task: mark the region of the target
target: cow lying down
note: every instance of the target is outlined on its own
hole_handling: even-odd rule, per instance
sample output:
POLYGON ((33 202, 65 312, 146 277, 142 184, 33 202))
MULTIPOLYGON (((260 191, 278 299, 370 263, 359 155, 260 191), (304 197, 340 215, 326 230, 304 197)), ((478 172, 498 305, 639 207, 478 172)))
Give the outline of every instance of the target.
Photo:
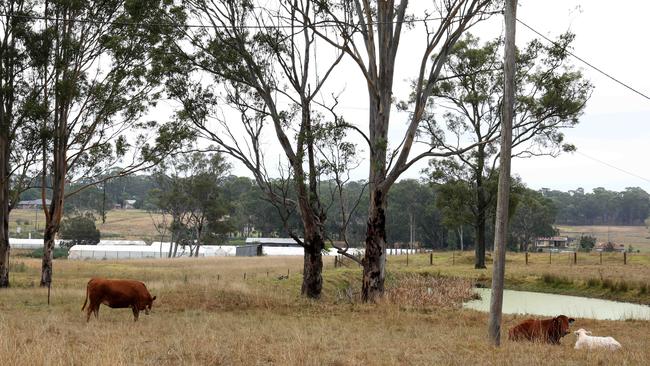
POLYGON ((148 315, 156 296, 152 297, 143 282, 132 280, 93 278, 87 283, 87 289, 86 298, 82 307, 82 312, 89 301, 90 302, 87 311, 87 323, 93 311, 97 319, 100 305, 104 304, 112 308, 131 308, 134 316, 134 321, 138 321, 139 313, 142 309, 148 315))
POLYGON ((560 315, 550 319, 527 319, 515 326, 509 330, 509 339, 513 341, 518 341, 522 340, 543 342, 553 344, 560 344, 560 339, 569 333, 569 325, 575 321, 575 320, 564 315, 560 315))
POLYGON ((621 349, 621 344, 611 337, 607 337, 591 336, 592 332, 584 329, 580 329, 574 332, 578 337, 574 348, 577 349, 590 349, 603 348, 612 350, 621 349))

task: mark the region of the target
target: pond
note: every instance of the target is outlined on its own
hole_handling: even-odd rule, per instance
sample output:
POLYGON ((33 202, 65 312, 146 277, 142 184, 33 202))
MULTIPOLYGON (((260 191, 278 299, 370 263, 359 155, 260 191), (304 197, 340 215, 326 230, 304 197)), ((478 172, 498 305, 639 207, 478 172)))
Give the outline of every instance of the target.
MULTIPOLYGON (((620 320, 631 319, 650 320, 650 306, 621 302, 573 296, 510 290, 504 290, 503 309, 503 314, 525 314, 545 316, 556 316, 562 314, 576 318, 587 318, 603 320, 620 320)), ((474 290, 481 296, 481 300, 473 300, 465 303, 463 307, 485 312, 489 312, 491 292, 489 288, 478 288, 474 290)))

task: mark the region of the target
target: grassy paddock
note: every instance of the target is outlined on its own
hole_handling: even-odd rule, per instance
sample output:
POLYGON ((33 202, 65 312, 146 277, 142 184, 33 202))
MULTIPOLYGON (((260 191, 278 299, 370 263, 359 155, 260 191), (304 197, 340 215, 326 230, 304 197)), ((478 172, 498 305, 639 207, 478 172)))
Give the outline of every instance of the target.
MULTIPOLYGON (((182 365, 302 365, 479 364, 483 365, 610 364, 628 365, 643 364, 650 358, 650 338, 638 336, 650 333, 650 321, 613 322, 578 319, 574 327, 584 327, 599 335, 612 335, 623 344, 623 350, 615 352, 573 350, 574 335, 564 337, 561 346, 504 342, 499 350, 488 346, 485 340, 487 315, 460 308, 460 303, 472 294, 468 291, 474 281, 484 281, 489 271, 472 269, 466 254, 456 257, 455 265, 450 253, 437 253, 432 267, 426 255, 410 256, 408 268, 403 257, 389 257, 387 295, 381 304, 365 305, 358 302, 360 270, 357 265, 334 269, 330 258, 325 262, 324 297, 319 303, 299 297, 301 258, 287 257, 184 259, 146 261, 55 261, 51 306, 46 305, 46 291, 31 285, 38 280, 39 260, 27 258, 13 259, 12 288, 0 291, 0 359, 3 365, 76 364, 111 365, 182 365), (152 314, 133 324, 130 310, 101 307, 99 319, 86 324, 80 309, 85 295, 85 284, 90 276, 135 278, 145 281, 152 294, 158 296, 152 314), (277 279, 289 270, 289 279, 277 279)), ((525 266, 515 257, 509 258, 508 277, 547 277, 547 281, 554 284, 554 276, 589 278, 586 268, 558 267, 552 272, 541 264, 525 266)), ((637 264, 613 269, 611 274, 623 271, 631 275, 646 266, 637 264)), ((508 328, 521 319, 506 315, 504 327, 508 328)))

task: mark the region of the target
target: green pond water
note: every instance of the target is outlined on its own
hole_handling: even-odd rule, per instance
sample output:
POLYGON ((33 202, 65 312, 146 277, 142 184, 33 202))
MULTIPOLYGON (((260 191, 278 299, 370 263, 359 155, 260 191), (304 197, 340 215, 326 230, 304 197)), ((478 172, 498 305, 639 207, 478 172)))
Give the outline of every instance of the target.
MULTIPOLYGON (((503 314, 525 314, 545 316, 551 316, 564 315, 576 318, 587 318, 603 320, 620 320, 631 319, 650 320, 650 306, 630 303, 563 295, 509 290, 504 290, 503 309, 503 314)), ((464 308, 487 312, 489 311, 491 293, 490 289, 478 288, 474 290, 481 296, 481 300, 474 300, 464 303, 464 308)))

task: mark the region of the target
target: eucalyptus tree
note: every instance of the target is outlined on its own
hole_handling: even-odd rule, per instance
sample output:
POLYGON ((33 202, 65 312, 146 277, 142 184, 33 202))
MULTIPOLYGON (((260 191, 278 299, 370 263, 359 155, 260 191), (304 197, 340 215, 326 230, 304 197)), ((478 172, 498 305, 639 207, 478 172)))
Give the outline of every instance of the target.
MULTIPOLYGON (((369 114, 367 136, 370 169, 368 179, 370 198, 363 264, 363 277, 362 296, 364 301, 372 301, 383 294, 385 274, 386 214, 389 190, 400 175, 418 161, 426 157, 445 156, 456 154, 438 149, 435 144, 429 144, 421 151, 412 151, 415 143, 419 141, 431 142, 421 127, 426 117, 426 108, 430 103, 432 92, 439 80, 441 71, 449 53, 462 34, 490 14, 501 2, 488 0, 444 0, 431 2, 432 13, 424 12, 418 21, 425 29, 426 34, 418 60, 420 65, 415 77, 415 89, 411 96, 414 106, 409 114, 406 132, 392 146, 388 134, 391 118, 391 111, 394 101, 393 86, 397 55, 403 30, 408 28, 413 16, 407 13, 408 0, 383 0, 379 1, 361 0, 332 0, 317 2, 321 16, 318 21, 307 24, 319 37, 351 58, 358 67, 367 85, 369 114), (318 27, 322 23, 332 24, 332 28, 318 27)), ((459 146, 459 151, 466 149, 459 146)))
MULTIPOLYGON (((326 214, 319 195, 319 177, 322 172, 315 142, 317 133, 326 123, 325 113, 337 102, 324 100, 320 92, 342 57, 342 53, 326 57, 315 54, 315 31, 303 25, 316 17, 317 6, 306 0, 285 0, 271 3, 247 0, 233 1, 215 1, 189 0, 179 7, 169 9, 169 19, 176 24, 192 24, 181 29, 184 35, 172 52, 178 56, 175 65, 188 65, 188 69, 178 68, 182 76, 169 82, 169 93, 181 102, 183 107, 179 114, 181 120, 189 121, 199 136, 217 144, 220 150, 236 159, 249 169, 268 200, 275 205, 289 235, 304 248, 302 295, 312 298, 319 298, 322 290, 322 252, 325 246, 327 235, 324 229, 326 214), (265 160, 265 138, 271 138, 281 146, 281 153, 288 162, 275 174, 269 174, 265 160), (296 213, 300 216, 302 234, 290 227, 289 221, 296 213), (211 76, 216 85, 207 85, 198 78, 197 73, 211 76)), ((343 248, 340 253, 348 255, 343 248)))
POLYGON ((33 177, 37 174, 34 170, 34 164, 39 156, 38 139, 39 133, 32 123, 43 113, 37 102, 38 87, 34 82, 34 73, 30 65, 37 50, 35 46, 36 35, 33 30, 34 5, 32 1, 18 0, 8 0, 0 3, 0 176, 0 288, 9 286, 9 267, 10 251, 8 222, 10 212, 17 202, 21 193, 30 186, 33 177))
MULTIPOLYGON (((426 128, 433 131, 444 131, 433 135, 437 145, 450 151, 455 151, 458 141, 470 141, 476 144, 474 148, 462 154, 447 159, 431 161, 432 180, 439 182, 446 182, 456 179, 462 180, 471 186, 474 198, 466 201, 470 211, 476 235, 475 256, 475 268, 485 268, 486 224, 496 198, 496 166, 499 160, 499 148, 500 124, 503 94, 503 70, 501 56, 502 39, 498 39, 481 45, 476 37, 467 34, 450 52, 448 61, 442 72, 445 80, 437 84, 432 93, 437 102, 430 109, 430 116, 426 128), (435 118, 436 111, 442 118, 435 118)), ((565 142, 562 130, 576 125, 590 95, 592 86, 579 71, 573 69, 568 59, 568 50, 574 38, 573 34, 563 34, 554 44, 546 45, 537 40, 533 40, 517 53, 516 62, 512 157, 528 158, 541 155, 558 156, 561 152, 575 150, 574 146, 565 142)))
POLYGON ((60 226, 65 198, 93 185, 117 176, 123 176, 152 166, 161 158, 177 147, 176 139, 183 136, 182 132, 154 121, 144 121, 142 117, 158 96, 157 87, 166 68, 158 62, 162 35, 173 31, 157 21, 160 4, 158 0, 133 1, 113 0, 99 2, 46 0, 39 3, 43 8, 39 59, 35 64, 43 91, 40 102, 48 113, 39 126, 42 139, 42 194, 46 223, 44 231, 44 248, 40 286, 49 286, 52 279, 52 252, 55 236, 60 226), (65 190, 66 182, 72 181, 81 176, 89 182, 69 192, 65 190), (51 204, 45 205, 46 193, 51 197, 51 204), (113 174, 105 174, 110 168, 113 174))

